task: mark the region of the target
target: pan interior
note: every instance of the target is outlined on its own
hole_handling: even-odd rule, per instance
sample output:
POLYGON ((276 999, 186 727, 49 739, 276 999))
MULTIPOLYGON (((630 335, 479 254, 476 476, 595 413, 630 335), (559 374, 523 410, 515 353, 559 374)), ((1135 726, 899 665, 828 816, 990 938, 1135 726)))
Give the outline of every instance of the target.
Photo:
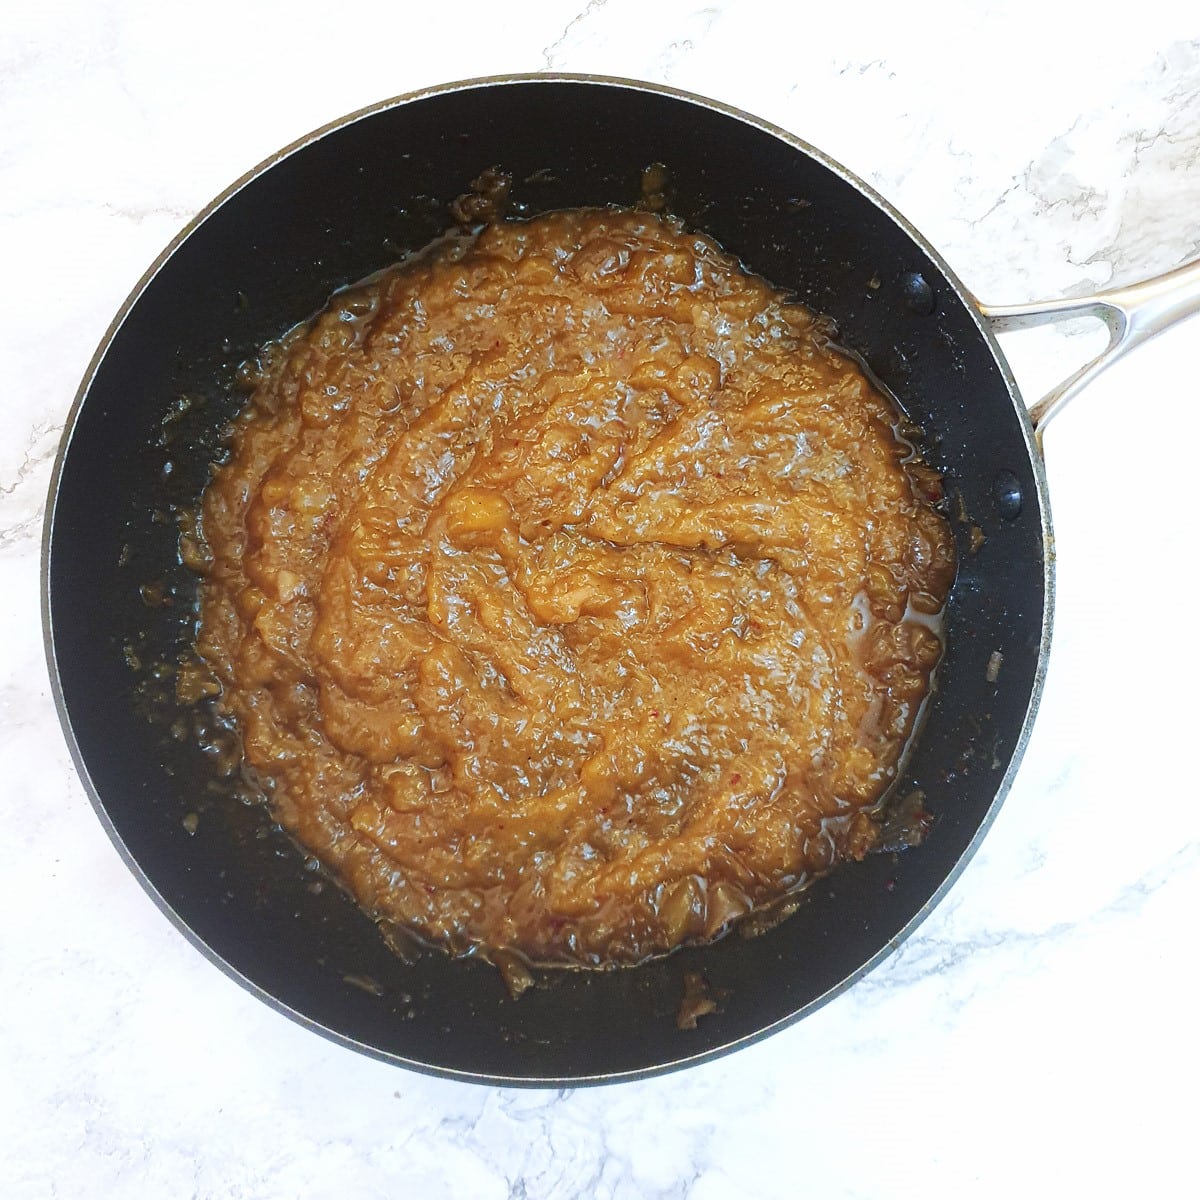
POLYGON ((370 1052, 438 1072, 517 1082, 579 1082, 645 1073, 721 1051, 803 1014, 881 955, 944 886, 987 822, 1022 738, 1038 675, 1047 600, 1043 503, 1023 424, 1001 367, 955 282, 912 232, 845 175, 791 140, 722 109, 661 91, 609 82, 539 78, 459 87, 375 108, 280 157, 210 209, 143 284, 101 352, 69 426, 51 510, 46 571, 48 629, 63 714, 100 813, 161 904, 217 959, 290 1013, 370 1052), (880 853, 812 888, 795 916, 755 940, 737 936, 630 970, 556 974, 514 1003, 489 965, 429 953, 397 958, 343 892, 306 867, 304 856, 184 730, 168 672, 192 639, 196 581, 177 561, 178 513, 196 504, 237 401, 227 385, 238 362, 322 305, 330 293, 429 241, 449 224, 448 205, 487 166, 510 171, 521 212, 638 201, 642 169, 655 162, 668 167, 670 208, 763 275, 836 321, 840 335, 928 432, 926 455, 945 472, 961 562, 948 616, 949 642, 923 734, 898 790, 920 790, 936 821, 924 845, 898 856, 880 853), (684 972, 699 971, 724 995, 723 1008, 686 1032, 674 1028, 684 972))

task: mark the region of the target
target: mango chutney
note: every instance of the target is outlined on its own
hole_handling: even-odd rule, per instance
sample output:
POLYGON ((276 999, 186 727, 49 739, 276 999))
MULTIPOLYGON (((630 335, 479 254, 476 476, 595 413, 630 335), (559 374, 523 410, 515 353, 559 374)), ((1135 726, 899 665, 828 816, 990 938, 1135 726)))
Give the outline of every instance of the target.
POLYGON ((624 210, 570 210, 454 235, 333 299, 313 321, 263 351, 231 447, 204 496, 201 526, 207 553, 197 648, 222 685, 219 706, 239 731, 245 760, 280 822, 335 873, 368 913, 455 953, 514 954, 531 962, 598 966, 633 962, 715 936, 871 848, 879 836, 879 803, 896 775, 942 650, 939 617, 955 572, 953 540, 893 405, 829 339, 829 325, 673 218, 624 210))

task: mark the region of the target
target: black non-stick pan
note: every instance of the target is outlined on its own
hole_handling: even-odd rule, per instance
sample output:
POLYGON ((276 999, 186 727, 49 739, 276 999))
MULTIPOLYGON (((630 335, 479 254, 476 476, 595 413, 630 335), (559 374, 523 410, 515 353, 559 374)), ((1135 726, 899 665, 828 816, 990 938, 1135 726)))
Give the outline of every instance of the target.
MULTIPOLYGON (((115 844, 160 907, 211 960, 279 1010, 343 1043, 402 1065, 472 1080, 552 1084, 610 1081, 682 1066, 734 1048, 802 1017, 883 959, 938 901, 983 836, 1017 768, 1039 697, 1050 636, 1053 576, 1045 479, 1036 431, 993 337, 993 328, 1087 311, 1110 321, 1113 355, 1198 306, 1200 270, 1196 265, 1137 289, 1064 304, 982 310, 926 241, 866 185, 795 137, 719 104, 648 85, 596 78, 539 76, 468 82, 383 103, 307 137, 247 175, 207 208, 150 268, 115 319, 86 374, 65 432, 45 525, 44 601, 47 650, 61 717, 81 775, 115 844), (922 845, 845 868, 810 889, 795 915, 756 939, 736 935, 628 970, 552 973, 514 1002, 490 965, 431 952, 398 956, 353 904, 277 827, 219 755, 204 752, 195 734, 197 711, 176 702, 172 676, 192 637, 197 580, 178 562, 178 525, 203 489, 237 401, 232 374, 260 345, 317 310, 331 293, 429 241, 449 224, 448 204, 493 164, 512 174, 517 212, 637 202, 644 167, 667 165, 672 209, 766 277, 836 321, 841 342, 859 354, 927 433, 926 456, 944 472, 961 563, 948 611, 947 647, 921 740, 897 789, 935 818, 922 845), (690 1031, 675 1028, 685 972, 701 973, 721 1006, 690 1031)), ((1093 364, 1035 411, 1043 417, 1086 380, 1093 364)))

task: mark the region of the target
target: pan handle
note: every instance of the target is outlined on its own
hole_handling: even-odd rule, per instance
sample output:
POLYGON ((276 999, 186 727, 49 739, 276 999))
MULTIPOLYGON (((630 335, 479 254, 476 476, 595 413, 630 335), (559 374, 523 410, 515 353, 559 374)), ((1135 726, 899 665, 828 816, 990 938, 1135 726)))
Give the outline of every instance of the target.
POLYGON ((1099 373, 1130 350, 1186 318, 1200 312, 1200 258, 1161 275, 1124 287, 1111 289, 1083 297, 1010 306, 977 306, 995 334, 1081 316, 1096 316, 1105 322, 1111 334, 1106 349, 1031 407, 1029 413, 1039 444, 1046 424, 1073 397, 1099 373))

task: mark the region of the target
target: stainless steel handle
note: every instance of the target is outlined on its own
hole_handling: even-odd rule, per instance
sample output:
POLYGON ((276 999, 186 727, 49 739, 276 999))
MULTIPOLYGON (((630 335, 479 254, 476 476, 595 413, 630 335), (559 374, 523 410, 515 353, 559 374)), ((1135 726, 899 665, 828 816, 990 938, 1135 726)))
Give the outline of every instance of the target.
POLYGON ((1011 306, 977 306, 996 334, 1081 316, 1094 316, 1104 321, 1111 334, 1106 349, 1028 409, 1039 442, 1047 422, 1095 376, 1126 353, 1171 326, 1200 311, 1200 259, 1158 276, 1124 287, 1104 291, 1084 297, 1011 306))

